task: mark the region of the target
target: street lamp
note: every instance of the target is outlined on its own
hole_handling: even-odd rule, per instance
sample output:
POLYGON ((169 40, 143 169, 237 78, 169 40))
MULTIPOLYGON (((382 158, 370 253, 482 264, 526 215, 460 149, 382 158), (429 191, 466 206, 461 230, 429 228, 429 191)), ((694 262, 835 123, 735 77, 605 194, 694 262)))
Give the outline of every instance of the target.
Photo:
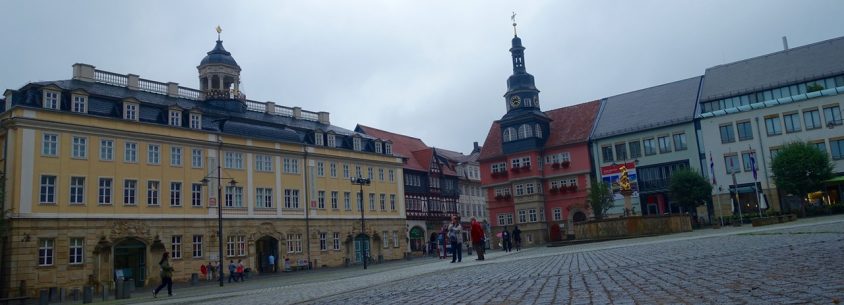
POLYGON ((222 208, 222 201, 221 203, 222 196, 221 179, 229 180, 229 186, 234 187, 237 185, 237 181, 233 178, 226 178, 220 177, 220 165, 218 161, 216 177, 210 176, 205 177, 200 181, 203 187, 207 187, 209 182, 209 178, 213 178, 217 179, 217 199, 218 221, 218 258, 220 263, 218 264, 219 272, 219 285, 224 287, 224 279, 223 266, 224 262, 223 257, 223 241, 222 208))
MULTIPOLYGON (((361 234, 365 234, 364 204, 363 187, 365 185, 370 185, 370 179, 359 177, 352 177, 350 182, 354 185, 360 185, 360 205, 359 205, 361 212, 361 234)), ((364 240, 366 242, 361 244, 362 249, 361 250, 363 259, 363 263, 364 269, 367 269, 368 251, 366 251, 368 246, 368 240, 364 240)))

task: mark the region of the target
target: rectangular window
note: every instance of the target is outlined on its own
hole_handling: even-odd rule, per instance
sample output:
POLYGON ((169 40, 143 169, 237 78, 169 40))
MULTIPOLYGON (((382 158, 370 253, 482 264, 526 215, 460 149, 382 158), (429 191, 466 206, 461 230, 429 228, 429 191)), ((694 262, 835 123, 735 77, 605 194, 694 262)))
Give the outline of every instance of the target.
POLYGON ((171 145, 170 160, 170 165, 173 166, 182 166, 182 147, 172 146, 171 145))
POLYGON ((302 251, 302 234, 287 234, 287 247, 288 253, 301 253, 302 251))
POLYGON ((686 150, 687 148, 687 142, 685 133, 679 133, 673 135, 673 139, 675 151, 679 151, 686 150))
POLYGON ((202 155, 202 149, 193 148, 191 154, 191 159, 192 167, 195 168, 202 168, 203 164, 202 155))
POLYGON ((134 104, 133 104, 128 103, 124 104, 124 119, 136 121, 138 120, 138 113, 137 115, 138 109, 138 105, 134 104))
POLYGON ((320 190, 319 192, 318 190, 318 197, 317 208, 320 209, 325 209, 325 199, 326 201, 325 195, 325 191, 320 190))
POLYGON ((70 238, 69 243, 69 264, 74 265, 82 264, 84 261, 84 238, 70 238))
POLYGON ((523 209, 522 209, 518 211, 518 222, 521 223, 525 223, 527 222, 526 211, 523 209))
POLYGON ((323 161, 318 161, 317 164, 317 174, 319 177, 323 177, 325 176, 325 172, 324 163, 323 161))
POLYGON ((728 155, 724 156, 724 162, 727 174, 731 174, 735 172, 737 172, 736 173, 740 171, 740 167, 738 157, 736 154, 731 154, 733 155, 728 155))
POLYGON ((803 111, 803 117, 806 130, 821 128, 822 124, 820 118, 820 111, 816 108, 808 111, 803 111))
POLYGON ((284 207, 288 209, 298 209, 299 207, 299 190, 297 189, 285 189, 284 192, 284 199, 285 205, 284 207))
POLYGON ((384 170, 383 168, 379 168, 378 170, 379 176, 379 181, 384 181, 385 179, 384 170))
POLYGON ((42 147, 42 155, 47 156, 58 156, 58 134, 43 134, 42 147))
POLYGON ((817 149, 823 152, 828 154, 827 150, 826 149, 826 145, 824 141, 822 140, 818 142, 810 143, 810 144, 814 145, 817 149))
POLYGON ((124 201, 123 201, 125 205, 136 205, 136 200, 137 180, 124 180, 124 201))
POLYGON ((173 206, 181 206, 181 202, 182 184, 181 182, 171 182, 170 187, 170 205, 173 206))
POLYGON ((613 150, 612 146, 603 146, 601 148, 603 160, 604 163, 612 162, 614 161, 613 156, 613 150))
POLYGON ((770 136, 778 135, 782 133, 782 123, 780 118, 778 114, 777 116, 770 117, 766 117, 765 120, 767 135, 770 136))
POLYGON ((380 201, 380 210, 382 210, 382 211, 386 210, 386 194, 381 193, 379 199, 380 197, 379 203, 380 201))
POLYGON ((39 239, 38 262, 39 266, 52 266, 54 263, 54 243, 55 243, 54 239, 39 239))
POLYGON ((272 188, 256 188, 256 208, 273 208, 272 195, 272 188))
POLYGON ((355 177, 362 177, 361 172, 361 166, 357 165, 355 165, 355 177))
POLYGON ((283 158, 283 172, 286 173, 292 173, 294 174, 299 173, 298 168, 298 159, 287 158, 283 158))
POLYGON ((330 166, 330 176, 333 177, 337 177, 337 170, 336 163, 332 162, 331 161, 329 168, 330 166))
POLYGON ((389 246, 388 237, 389 239, 389 232, 387 231, 382 231, 382 240, 381 242, 383 246, 383 248, 388 248, 389 246))
POLYGON ((836 106, 823 107, 825 123, 830 126, 835 125, 842 125, 842 119, 841 114, 840 107, 836 105, 836 106))
POLYGON ((349 192, 344 192, 344 209, 347 210, 351 210, 350 201, 351 193, 349 192))
POLYGON ((336 143, 335 136, 334 134, 328 134, 327 137, 327 146, 330 147, 336 147, 336 143))
POLYGON ((671 152, 671 145, 669 141, 669 137, 665 136, 661 137, 658 137, 657 140, 659 148, 659 152, 662 153, 667 153, 671 152))
POLYGON ((379 154, 383 153, 382 152, 382 143, 378 142, 376 142, 375 145, 375 152, 379 154))
POLYGON ((44 94, 44 99, 43 104, 44 108, 58 110, 59 108, 59 94, 55 92, 45 91, 44 94))
POLYGON ((148 144, 148 150, 147 163, 155 165, 160 164, 160 145, 156 144, 148 144))
POLYGON ((340 250, 340 233, 336 232, 334 232, 333 235, 333 250, 340 250))
POLYGON ((357 209, 358 211, 363 210, 363 195, 360 193, 356 193, 356 203, 357 209))
POLYGON ((75 158, 82 159, 87 158, 87 138, 74 136, 72 139, 72 157, 75 158))
POLYGON ((255 166, 257 171, 264 172, 272 172, 273 170, 272 161, 272 157, 268 155, 256 155, 255 160, 255 166))
POLYGON ((331 194, 331 208, 336 210, 336 209, 340 208, 338 207, 339 193, 336 191, 332 191, 331 194))
POLYGON ((744 171, 748 172, 752 171, 751 162, 751 157, 753 153, 751 152, 742 152, 742 157, 743 167, 744 171))
POLYGON ((746 121, 742 122, 737 122, 736 125, 738 136, 739 141, 748 140, 749 140, 753 139, 752 126, 750 121, 746 121))
POLYGON ((720 135, 722 144, 723 143, 728 143, 735 142, 735 133, 733 129, 733 125, 731 124, 726 124, 728 125, 723 125, 719 126, 720 135))
POLYGON ((199 258, 203 256, 203 235, 193 235, 192 238, 192 257, 195 258, 199 258))
POLYGON ((392 155, 392 147, 391 143, 385 143, 385 154, 390 155, 392 155))
POLYGON ((367 179, 372 180, 373 178, 373 169, 372 167, 368 167, 367 175, 367 179))
POLYGON ((176 110, 170 110, 169 113, 169 123, 171 126, 175 126, 179 127, 183 124, 181 122, 182 120, 182 115, 180 111, 176 110))
POLYGON ((56 176, 43 175, 41 176, 40 197, 40 202, 43 203, 52 203, 52 204, 56 203, 56 176))
POLYGON ((84 200, 85 178, 83 177, 71 177, 70 182, 70 204, 85 204, 84 200))
POLYGON ((361 139, 357 137, 354 137, 353 140, 353 150, 357 151, 361 151, 362 150, 361 139))
POLYGON ((554 209, 553 210, 553 219, 554 221, 558 221, 562 220, 562 215, 561 210, 560 208, 556 208, 554 209))
POLYGON ((396 209, 396 195, 394 194, 390 194, 390 209, 391 211, 395 211, 396 209))
POLYGON ((193 129, 201 129, 201 114, 195 113, 191 113, 190 116, 190 128, 193 129))
POLYGON ((137 143, 131 142, 126 142, 125 144, 124 155, 124 161, 126 162, 133 163, 137 162, 137 143))
POLYGON ((349 164, 343 164, 343 174, 344 178, 350 178, 349 164))
POLYGON ((835 160, 839 160, 844 159, 844 139, 840 139, 842 140, 830 140, 831 158, 835 160))
POLYGON ((180 235, 174 235, 172 236, 171 237, 171 246, 170 257, 174 259, 181 259, 182 257, 182 236, 180 235))
POLYGON ((375 210, 375 194, 371 193, 369 193, 369 206, 371 211, 374 210, 375 210))
POLYGON ((225 168, 234 169, 243 169, 243 154, 239 152, 225 152, 225 168))
POLYGON ((320 251, 326 251, 328 250, 327 241, 327 233, 321 232, 319 234, 319 243, 320 251))
POLYGON ((784 114, 783 116, 783 120, 785 124, 785 131, 788 133, 798 132, 801 131, 801 127, 800 120, 798 113, 792 113, 788 114, 784 114))
POLYGON ((535 209, 529 209, 528 212, 528 221, 531 222, 537 222, 537 210, 535 209))
POLYGON ((72 109, 72 112, 82 113, 86 113, 87 111, 87 97, 74 95, 73 97, 71 111, 72 109))
POLYGON ((320 132, 315 132, 314 135, 314 144, 317 146, 323 146, 324 144, 323 134, 320 132))
POLYGON ((107 161, 113 161, 114 141, 112 140, 101 140, 100 143, 100 160, 107 161))
POLYGON ((112 178, 99 178, 98 200, 98 204, 112 204, 112 178))
POLYGON ((237 255, 240 256, 245 256, 246 254, 246 237, 242 235, 240 235, 236 237, 237 243, 237 255))
POLYGON ((393 246, 394 248, 398 248, 399 246, 398 231, 394 231, 392 232, 393 238, 393 246))
POLYGON ((202 184, 197 183, 193 183, 191 186, 191 206, 194 207, 201 207, 202 205, 202 184))
POLYGON ((627 160, 627 152, 625 143, 615 144, 615 154, 616 160, 627 160))
POLYGON ((147 204, 149 205, 156 206, 160 204, 159 199, 160 182, 158 181, 148 181, 147 194, 147 204))
MULTIPOLYGON (((226 242, 226 256, 229 257, 233 257, 236 255, 235 240, 235 236, 228 236, 226 242)), ((224 266, 219 266, 222 267, 224 266)))
POLYGON ((237 186, 225 186, 225 207, 234 207, 238 208, 243 207, 243 187, 237 186))
POLYGON ((389 182, 394 182, 395 178, 395 174, 393 169, 389 169, 388 172, 388 178, 389 182))
POLYGON ((653 137, 649 139, 645 139, 642 141, 644 149, 644 154, 647 156, 656 154, 656 148, 653 137))

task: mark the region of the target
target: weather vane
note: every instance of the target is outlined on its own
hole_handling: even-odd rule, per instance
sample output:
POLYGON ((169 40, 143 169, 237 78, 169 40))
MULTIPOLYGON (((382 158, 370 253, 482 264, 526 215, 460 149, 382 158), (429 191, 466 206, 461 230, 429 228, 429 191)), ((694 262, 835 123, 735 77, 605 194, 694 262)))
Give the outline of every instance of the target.
POLYGON ((216 28, 216 32, 218 33, 218 40, 220 40, 220 35, 222 31, 222 29, 220 25, 219 24, 216 28))
POLYGON ((514 32, 514 36, 517 36, 516 29, 517 24, 515 20, 516 16, 516 14, 513 10, 511 17, 512 22, 513 21, 514 32))

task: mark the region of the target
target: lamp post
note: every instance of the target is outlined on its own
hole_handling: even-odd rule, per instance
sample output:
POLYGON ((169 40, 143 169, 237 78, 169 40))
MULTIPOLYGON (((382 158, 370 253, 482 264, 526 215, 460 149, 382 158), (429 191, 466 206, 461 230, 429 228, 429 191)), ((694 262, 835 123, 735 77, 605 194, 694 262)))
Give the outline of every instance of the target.
MULTIPOLYGON (((360 185, 360 205, 359 205, 361 212, 361 234, 365 234, 364 204, 363 185, 370 185, 370 179, 359 177, 352 177, 350 182, 354 185, 360 185)), ((364 269, 367 269, 368 251, 367 252, 368 244, 368 239, 366 242, 361 244, 362 249, 361 250, 363 259, 363 263, 364 269)))
POLYGON ((210 176, 206 176, 200 181, 203 187, 207 187, 209 182, 209 178, 217 178, 217 196, 218 224, 218 258, 220 262, 218 265, 219 271, 219 285, 224 287, 224 279, 223 266, 224 262, 223 257, 223 240, 222 207, 222 201, 221 203, 222 196, 221 179, 230 180, 229 185, 234 188, 237 184, 237 181, 232 178, 226 178, 220 177, 220 163, 218 160, 217 169, 217 173, 216 177, 210 176))

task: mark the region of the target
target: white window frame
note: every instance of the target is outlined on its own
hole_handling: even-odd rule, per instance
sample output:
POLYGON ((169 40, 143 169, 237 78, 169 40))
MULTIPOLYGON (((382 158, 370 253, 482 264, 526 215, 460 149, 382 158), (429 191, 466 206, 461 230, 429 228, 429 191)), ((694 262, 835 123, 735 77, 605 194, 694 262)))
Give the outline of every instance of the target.
POLYGON ((69 199, 69 203, 72 205, 84 205, 86 200, 85 197, 85 183, 86 178, 79 176, 70 176, 69 199))
POLYGON ((43 97, 42 104, 45 109, 59 110, 61 97, 61 92, 52 90, 43 90, 43 97))
POLYGON ((71 145, 72 149, 71 157, 75 159, 87 159, 87 137, 81 136, 73 136, 71 145))
POLYGON ((42 156, 49 156, 54 157, 58 156, 59 148, 59 135, 52 133, 44 133, 42 136, 42 148, 41 152, 42 156))
POLYGON ((320 251, 326 251, 328 250, 327 243, 327 233, 323 232, 320 232, 319 235, 319 243, 320 251))
POLYGON ((38 266, 50 266, 54 265, 55 261, 55 239, 51 238, 43 238, 38 240, 38 266))
POLYGON ((123 188, 123 201, 124 205, 131 205, 133 206, 137 204, 137 200, 138 180, 134 179, 124 179, 123 188))
POLYGON ((227 151, 224 158, 224 167, 228 169, 243 169, 243 153, 239 152, 227 151))
POLYGON ((272 188, 264 188, 258 187, 260 188, 256 188, 256 208, 273 208, 273 196, 272 188))
POLYGON ((314 135, 314 139, 315 145, 320 146, 324 146, 323 135, 323 133, 319 132, 315 132, 314 135))
POLYGON ((182 166, 182 156, 183 148, 179 146, 171 146, 170 153, 170 164, 171 166, 180 167, 182 166))
POLYGON ((171 181, 170 186, 170 207, 182 207, 182 200, 183 186, 182 182, 178 181, 171 181))
POLYGON ((297 189, 285 189, 284 192, 284 201, 285 203, 284 208, 289 209, 298 209, 300 208, 299 203, 299 190, 297 189))
POLYGON ((88 107, 87 108, 88 97, 84 95, 72 94, 71 107, 71 111, 77 113, 87 113, 88 107))
POLYGON ((174 235, 172 236, 171 237, 171 245, 170 258, 175 259, 181 259, 182 257, 182 236, 180 235, 174 235))
POLYGON ((183 126, 182 125, 182 112, 179 110, 169 110, 168 121, 170 126, 179 127, 183 126))
POLYGON ((338 232, 334 232, 333 235, 333 250, 338 251, 340 250, 340 233, 338 232))
POLYGON ((99 178, 98 187, 98 204, 103 205, 108 205, 112 204, 113 196, 113 191, 114 187, 112 178, 99 178))
POLYGON ((195 258, 201 258, 203 255, 203 235, 193 235, 192 238, 192 257, 195 258))
POLYGON ((131 102, 124 102, 123 107, 123 118, 127 120, 135 121, 139 121, 139 106, 137 103, 131 102))
POLYGON ((160 181, 156 180, 147 180, 147 206, 160 206, 160 181))
POLYGON ((243 202, 243 186, 226 186, 224 193, 224 208, 240 208, 244 207, 243 202))
POLYGON ((71 265, 80 265, 84 263, 84 238, 76 237, 71 237, 69 240, 69 259, 68 263, 71 265))
POLYGON ((202 184, 198 183, 192 183, 191 186, 192 187, 191 192, 191 206, 194 207, 201 207, 202 205, 202 184))
POLYGON ((353 150, 357 151, 361 151, 362 149, 362 141, 360 137, 353 137, 353 150))
POLYGON ((124 162, 129 163, 137 163, 137 158, 138 160, 137 153, 138 143, 134 142, 125 142, 124 147, 124 162))
POLYGON ((110 139, 101 139, 100 142, 100 148, 99 157, 101 161, 113 161, 114 155, 114 140, 110 139))
POLYGON ((336 137, 334 134, 330 133, 328 133, 327 136, 327 146, 332 148, 337 147, 336 144, 337 144, 336 137))
POLYGON ((192 148, 192 157, 191 155, 192 168, 202 168, 203 166, 203 154, 202 149, 196 148, 192 148))
POLYGON ((255 165, 256 171, 263 172, 273 172, 272 157, 268 155, 261 155, 259 154, 255 156, 255 165))
POLYGON ((148 144, 147 164, 154 165, 158 165, 160 164, 161 154, 161 149, 159 144, 148 144))
POLYGON ((202 122, 202 115, 199 113, 190 113, 189 117, 190 123, 190 128, 193 129, 201 129, 202 127, 201 120, 202 122))

